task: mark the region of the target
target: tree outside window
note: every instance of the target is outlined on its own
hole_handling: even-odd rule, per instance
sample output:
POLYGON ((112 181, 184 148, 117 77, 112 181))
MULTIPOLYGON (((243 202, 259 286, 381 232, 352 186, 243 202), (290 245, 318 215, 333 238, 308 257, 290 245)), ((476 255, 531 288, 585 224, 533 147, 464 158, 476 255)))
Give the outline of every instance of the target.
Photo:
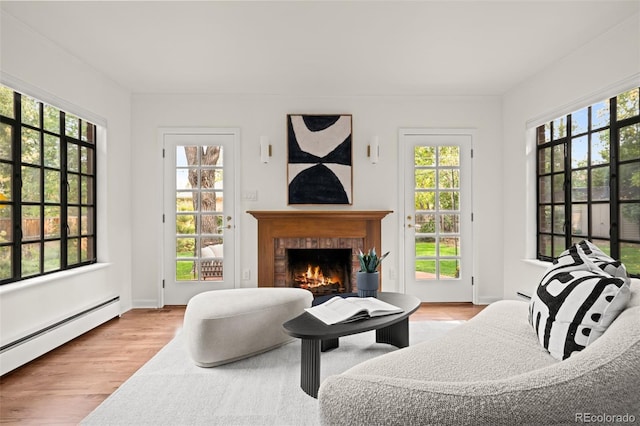
POLYGON ((610 255, 624 263, 631 274, 640 275, 640 90, 635 88, 608 99, 597 103, 542 125, 537 129, 538 235, 538 259, 551 260, 572 244, 583 239, 589 239, 610 255))

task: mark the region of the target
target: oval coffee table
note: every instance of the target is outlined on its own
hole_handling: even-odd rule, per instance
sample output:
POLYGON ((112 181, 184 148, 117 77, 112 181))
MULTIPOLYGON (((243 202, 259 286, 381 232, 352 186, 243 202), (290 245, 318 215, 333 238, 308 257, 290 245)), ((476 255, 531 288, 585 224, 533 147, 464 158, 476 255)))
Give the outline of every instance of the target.
POLYGON ((404 309, 402 313, 395 314, 361 320, 349 323, 328 325, 307 312, 283 324, 285 332, 294 337, 302 339, 301 350, 301 388, 309 395, 316 398, 320 384, 320 353, 338 347, 340 337, 364 332, 376 329, 376 342, 390 344, 400 348, 407 347, 409 343, 409 316, 416 311, 420 304, 420 300, 413 296, 399 293, 385 292, 379 292, 377 298, 383 301, 404 309))

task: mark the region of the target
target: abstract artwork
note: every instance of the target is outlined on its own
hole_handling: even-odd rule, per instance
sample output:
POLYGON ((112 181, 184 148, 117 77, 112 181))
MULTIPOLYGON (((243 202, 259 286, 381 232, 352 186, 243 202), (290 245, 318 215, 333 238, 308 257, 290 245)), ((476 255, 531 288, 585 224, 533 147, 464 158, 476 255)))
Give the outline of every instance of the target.
POLYGON ((287 116, 288 148, 287 174, 288 180, 288 196, 289 204, 352 204, 352 115, 312 115, 292 114, 287 116))

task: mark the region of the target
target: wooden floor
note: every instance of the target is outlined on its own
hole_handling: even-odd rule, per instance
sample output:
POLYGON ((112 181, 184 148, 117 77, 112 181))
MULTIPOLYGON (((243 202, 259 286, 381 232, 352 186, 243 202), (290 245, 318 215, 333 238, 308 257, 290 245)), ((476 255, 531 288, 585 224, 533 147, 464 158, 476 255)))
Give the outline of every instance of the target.
MULTIPOLYGON (((25 425, 76 425, 173 338, 182 325, 185 306, 168 306, 161 309, 134 309, 114 319, 0 378, 0 423, 4 425, 16 424, 25 425)), ((469 303, 424 304, 409 318, 413 321, 432 320, 468 320, 482 310, 485 306, 476 306, 469 303)))

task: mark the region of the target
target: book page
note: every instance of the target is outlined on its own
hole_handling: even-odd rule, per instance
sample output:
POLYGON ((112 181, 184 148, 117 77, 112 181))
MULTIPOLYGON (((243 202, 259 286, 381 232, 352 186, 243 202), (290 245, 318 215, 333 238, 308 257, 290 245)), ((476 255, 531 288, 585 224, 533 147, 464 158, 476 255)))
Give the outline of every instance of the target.
POLYGON ((367 310, 367 311, 371 317, 390 314, 404 312, 401 308, 383 301, 379 299, 372 297, 363 298, 355 297, 345 298, 346 302, 347 301, 363 308, 367 310))
POLYGON ((336 296, 328 301, 316 306, 305 310, 310 313, 327 324, 335 324, 349 318, 363 310, 363 308, 351 303, 347 303, 341 296, 336 296))
POLYGON ((342 322, 349 322, 365 318, 404 312, 401 308, 395 306, 375 298, 365 298, 353 297, 343 298, 339 296, 334 296, 329 301, 305 310, 327 324, 331 325, 342 322))

